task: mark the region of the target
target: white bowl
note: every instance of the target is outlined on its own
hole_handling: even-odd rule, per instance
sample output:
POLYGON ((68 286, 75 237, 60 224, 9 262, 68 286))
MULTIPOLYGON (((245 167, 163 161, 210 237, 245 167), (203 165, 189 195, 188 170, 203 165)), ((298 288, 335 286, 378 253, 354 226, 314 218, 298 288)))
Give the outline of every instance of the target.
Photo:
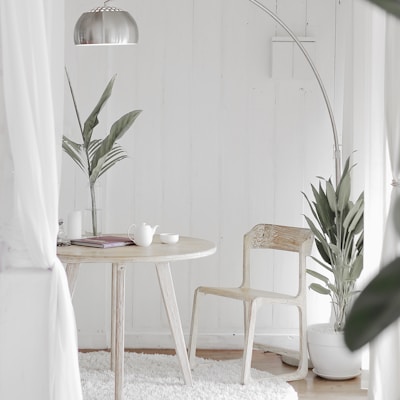
POLYGON ((160 235, 160 239, 162 243, 169 244, 173 244, 178 242, 179 240, 179 234, 169 233, 161 233, 160 235))

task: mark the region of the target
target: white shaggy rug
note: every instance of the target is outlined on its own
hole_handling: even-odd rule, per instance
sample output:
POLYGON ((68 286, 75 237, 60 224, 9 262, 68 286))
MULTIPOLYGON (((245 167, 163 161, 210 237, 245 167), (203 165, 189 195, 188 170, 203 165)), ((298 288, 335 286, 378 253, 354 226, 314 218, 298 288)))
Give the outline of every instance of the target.
MULTIPOLYGON (((125 356, 124 400, 229 400, 297 400, 298 396, 293 387, 281 379, 273 378, 253 382, 244 386, 239 383, 241 367, 241 360, 223 361, 214 361, 198 358, 198 364, 192 373, 193 381, 193 387, 184 385, 182 375, 176 357, 169 355, 152 355, 127 352, 125 356)), ((79 353, 79 359, 84 400, 114 400, 114 375, 110 369, 110 353, 102 351, 86 353, 79 353)), ((272 377, 268 373, 252 369, 252 378, 272 377)))

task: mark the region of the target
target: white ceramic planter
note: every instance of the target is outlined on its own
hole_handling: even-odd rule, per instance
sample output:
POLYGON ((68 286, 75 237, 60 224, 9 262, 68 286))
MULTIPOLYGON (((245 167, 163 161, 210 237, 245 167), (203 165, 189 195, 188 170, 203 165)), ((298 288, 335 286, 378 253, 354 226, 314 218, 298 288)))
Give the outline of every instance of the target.
POLYGON ((348 350, 344 342, 343 332, 335 332, 332 325, 328 324, 316 324, 308 326, 308 347, 310 358, 314 367, 313 372, 322 378, 334 380, 344 380, 353 378, 357 376, 361 373, 361 352, 352 352, 348 350))

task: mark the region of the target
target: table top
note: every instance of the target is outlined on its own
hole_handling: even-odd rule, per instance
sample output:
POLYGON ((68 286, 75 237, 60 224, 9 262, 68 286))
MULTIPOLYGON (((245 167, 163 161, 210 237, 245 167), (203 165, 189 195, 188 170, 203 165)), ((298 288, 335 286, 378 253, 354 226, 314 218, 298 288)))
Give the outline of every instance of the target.
POLYGON ((107 248, 106 249, 74 245, 57 247, 57 254, 60 260, 64 263, 81 263, 108 262, 112 263, 147 262, 164 262, 194 259, 208 256, 216 253, 216 247, 214 243, 203 239, 181 236, 179 240, 176 244, 162 244, 158 235, 154 235, 153 243, 147 247, 142 247, 134 245, 121 247, 107 248))

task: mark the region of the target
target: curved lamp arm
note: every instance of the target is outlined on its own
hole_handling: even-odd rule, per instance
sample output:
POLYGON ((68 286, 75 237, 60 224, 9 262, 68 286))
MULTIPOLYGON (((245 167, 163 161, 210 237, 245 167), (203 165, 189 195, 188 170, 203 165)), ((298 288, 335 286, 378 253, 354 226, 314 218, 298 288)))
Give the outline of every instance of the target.
POLYGON ((334 116, 330 102, 324 85, 318 71, 309 54, 304 47, 297 37, 287 25, 274 13, 258 1, 256 0, 248 0, 252 3, 258 7, 276 21, 291 37, 300 49, 305 57, 313 72, 317 80, 323 95, 327 109, 329 114, 331 125, 333 133, 334 147, 335 166, 336 180, 336 184, 338 184, 340 180, 341 172, 341 153, 339 143, 337 130, 334 116))

